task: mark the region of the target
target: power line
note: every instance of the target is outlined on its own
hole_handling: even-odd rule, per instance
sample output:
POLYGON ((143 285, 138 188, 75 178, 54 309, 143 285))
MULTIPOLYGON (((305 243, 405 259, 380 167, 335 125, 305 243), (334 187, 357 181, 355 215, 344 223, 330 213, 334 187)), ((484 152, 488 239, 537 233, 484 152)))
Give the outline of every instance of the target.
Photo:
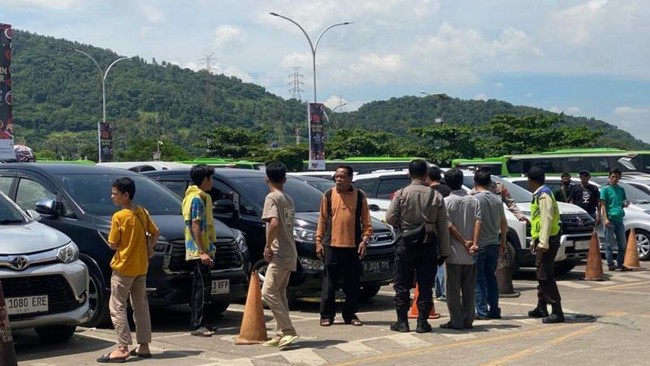
POLYGON ((298 100, 301 100, 301 95, 303 90, 302 87, 303 83, 300 79, 305 76, 300 73, 300 67, 293 67, 294 71, 292 74, 288 75, 289 79, 289 85, 292 87, 289 90, 291 97, 298 100))

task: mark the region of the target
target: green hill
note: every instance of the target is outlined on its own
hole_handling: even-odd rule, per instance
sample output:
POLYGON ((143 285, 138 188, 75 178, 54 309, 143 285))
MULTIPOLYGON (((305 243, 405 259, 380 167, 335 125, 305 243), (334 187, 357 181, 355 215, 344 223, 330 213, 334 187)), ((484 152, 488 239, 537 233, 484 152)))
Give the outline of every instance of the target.
MULTIPOLYGON (((216 127, 241 127, 258 132, 270 143, 276 140, 280 145, 293 143, 296 127, 306 137, 306 109, 303 103, 295 99, 286 100, 268 92, 260 86, 222 75, 213 75, 205 71, 196 72, 162 61, 133 58, 114 64, 106 80, 107 119, 114 123, 114 139, 118 151, 139 140, 160 139, 181 145, 190 155, 204 155, 208 136, 216 127)), ((74 145, 76 155, 96 159, 96 125, 102 118, 102 97, 100 73, 90 59, 74 50, 79 49, 93 56, 104 69, 120 56, 113 51, 16 30, 13 41, 12 76, 13 111, 17 143, 27 143, 37 150, 57 151, 74 145)), ((477 125, 487 123, 493 116, 501 114, 525 115, 552 113, 539 109, 513 105, 500 101, 467 101, 456 99, 439 100, 434 97, 419 97, 408 96, 385 101, 375 101, 364 105, 356 112, 336 113, 337 125, 390 132, 403 136, 407 134, 409 128, 432 125, 437 117, 442 117, 445 124, 462 124, 477 125)), ((602 121, 565 115, 564 123, 571 125, 584 125, 607 132, 593 145, 615 147, 649 149, 649 145, 633 138, 630 134, 602 121)))

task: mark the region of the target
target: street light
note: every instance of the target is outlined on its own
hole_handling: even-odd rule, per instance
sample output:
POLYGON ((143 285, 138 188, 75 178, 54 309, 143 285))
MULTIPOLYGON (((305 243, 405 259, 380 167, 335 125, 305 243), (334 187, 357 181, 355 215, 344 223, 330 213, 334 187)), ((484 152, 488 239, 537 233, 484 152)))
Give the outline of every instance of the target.
MULTIPOLYGON (((105 83, 108 73, 112 67, 114 65, 118 62, 129 58, 127 57, 123 57, 119 58, 114 61, 107 67, 105 71, 102 71, 101 67, 97 61, 93 57, 87 53, 78 49, 74 50, 90 58, 97 68, 99 72, 102 85, 102 109, 103 113, 102 122, 106 124, 106 102, 105 83)), ((101 162, 101 137, 100 130, 98 127, 98 161, 101 162)))
POLYGON ((313 67, 313 79, 314 103, 318 102, 317 101, 316 74, 316 53, 318 45, 323 35, 330 29, 334 27, 352 24, 352 22, 346 22, 334 24, 327 27, 319 34, 315 43, 316 44, 312 43, 311 39, 302 26, 291 18, 284 16, 274 12, 269 12, 270 15, 282 18, 292 23, 298 27, 302 32, 308 40, 312 55, 313 67))
POLYGON ((332 117, 334 117, 334 113, 337 109, 342 107, 348 104, 347 102, 342 102, 339 104, 331 110, 332 117))

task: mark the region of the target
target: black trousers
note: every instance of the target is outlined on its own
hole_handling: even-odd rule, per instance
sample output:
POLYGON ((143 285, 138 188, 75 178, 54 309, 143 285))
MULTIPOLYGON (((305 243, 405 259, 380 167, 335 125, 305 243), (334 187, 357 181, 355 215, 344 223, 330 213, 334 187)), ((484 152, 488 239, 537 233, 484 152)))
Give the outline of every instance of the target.
POLYGON ((191 315, 191 329, 195 330, 207 325, 207 319, 205 313, 206 307, 210 300, 211 292, 211 266, 202 264, 200 260, 193 260, 193 267, 192 290, 190 301, 191 315))
POLYGON ((344 321, 352 320, 356 315, 359 305, 359 298, 360 278, 362 271, 362 265, 357 248, 339 248, 326 246, 324 262, 325 266, 323 278, 321 297, 320 312, 321 319, 334 319, 336 312, 335 294, 339 286, 339 281, 342 280, 341 287, 345 295, 345 302, 342 314, 344 321))
POLYGON ((549 237, 549 249, 543 252, 538 249, 536 253, 536 275, 538 282, 538 300, 542 303, 551 304, 560 303, 561 298, 554 275, 555 258, 560 246, 560 235, 549 237))
POLYGON ((417 305, 419 313, 425 320, 433 306, 432 297, 432 289, 433 283, 437 269, 437 246, 429 244, 422 245, 407 246, 399 245, 396 247, 395 270, 395 275, 394 286, 395 294, 394 303, 397 311, 400 316, 406 316, 411 303, 410 296, 410 289, 413 288, 414 278, 419 288, 419 295, 417 299, 417 305))

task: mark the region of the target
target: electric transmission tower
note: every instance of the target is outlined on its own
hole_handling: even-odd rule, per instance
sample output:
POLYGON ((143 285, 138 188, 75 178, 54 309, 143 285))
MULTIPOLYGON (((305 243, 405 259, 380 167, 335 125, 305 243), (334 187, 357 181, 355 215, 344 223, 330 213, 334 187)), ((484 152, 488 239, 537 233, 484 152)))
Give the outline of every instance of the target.
POLYGON ((300 67, 293 67, 294 71, 292 74, 288 75, 289 79, 289 85, 292 87, 289 90, 291 97, 301 101, 301 94, 303 90, 302 87, 303 83, 300 79, 305 76, 300 73, 300 67))

